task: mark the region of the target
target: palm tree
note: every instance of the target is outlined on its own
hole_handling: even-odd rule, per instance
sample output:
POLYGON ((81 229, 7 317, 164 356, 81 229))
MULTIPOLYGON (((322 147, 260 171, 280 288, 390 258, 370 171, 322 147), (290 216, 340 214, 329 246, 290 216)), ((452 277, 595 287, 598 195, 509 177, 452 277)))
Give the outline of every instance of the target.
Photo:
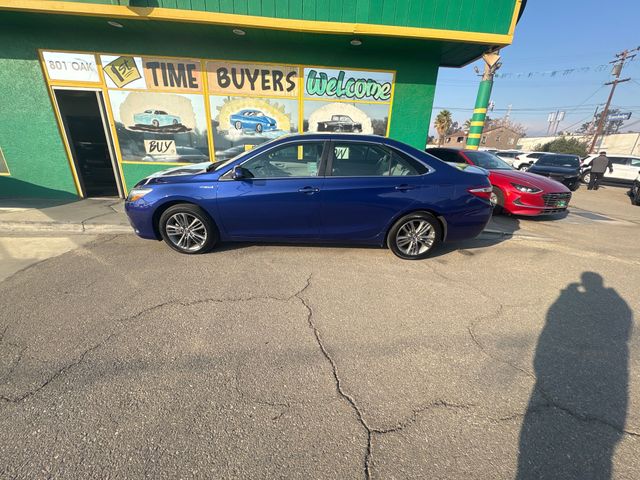
POLYGON ((469 131, 471 126, 471 119, 467 119, 464 123, 464 125, 463 126, 465 131, 469 131))
POLYGON ((434 127, 439 137, 438 144, 442 146, 445 136, 448 132, 451 127, 453 122, 451 112, 447 110, 441 110, 437 116, 434 123, 434 127))

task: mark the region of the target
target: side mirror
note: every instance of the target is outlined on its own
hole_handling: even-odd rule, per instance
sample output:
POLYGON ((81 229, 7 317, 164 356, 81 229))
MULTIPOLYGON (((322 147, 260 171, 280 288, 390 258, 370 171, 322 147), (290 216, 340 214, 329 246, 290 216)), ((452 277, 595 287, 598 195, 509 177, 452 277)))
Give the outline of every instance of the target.
POLYGON ((233 170, 232 176, 233 180, 243 180, 248 178, 252 178, 253 176, 250 171, 240 166, 235 166, 233 170))

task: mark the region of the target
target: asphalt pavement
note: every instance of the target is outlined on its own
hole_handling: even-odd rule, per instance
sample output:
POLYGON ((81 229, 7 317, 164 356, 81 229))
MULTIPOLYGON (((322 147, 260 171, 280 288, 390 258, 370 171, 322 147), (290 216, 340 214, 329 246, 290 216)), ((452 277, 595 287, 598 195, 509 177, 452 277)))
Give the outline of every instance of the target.
MULTIPOLYGON (((638 333, 640 242, 640 207, 632 207, 622 189, 610 187, 597 192, 577 191, 569 215, 545 221, 497 217, 490 232, 478 239, 441 248, 430 260, 401 261, 382 248, 232 244, 202 256, 181 256, 159 242, 143 241, 132 235, 69 236, 69 245, 0 280, 0 478, 228 478, 633 479, 640 471, 640 345, 638 333)), ((0 239, 0 246, 16 239, 10 235, 0 239)))

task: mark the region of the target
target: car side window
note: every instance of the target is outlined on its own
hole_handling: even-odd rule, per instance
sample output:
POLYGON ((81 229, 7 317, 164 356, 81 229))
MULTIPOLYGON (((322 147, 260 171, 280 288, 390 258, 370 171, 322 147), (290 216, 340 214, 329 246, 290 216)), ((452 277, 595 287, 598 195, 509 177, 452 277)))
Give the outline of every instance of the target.
POLYGON ((303 142, 290 144, 271 149, 254 157, 242 164, 242 167, 248 170, 256 179, 271 178, 304 177, 314 177, 318 175, 318 171, 321 161, 324 144, 321 142, 303 142))
POLYGON ((410 176, 421 175, 427 172, 427 168, 421 163, 413 159, 394 150, 392 150, 391 163, 389 174, 391 176, 410 176))
POLYGON ((626 165, 628 163, 628 159, 624 157, 610 157, 612 164, 622 165, 626 165))
POLYGON ((631 158, 630 160, 630 164, 631 166, 636 168, 640 168, 640 159, 631 158))
POLYGON ((452 163, 465 163, 465 160, 459 157, 458 153, 456 151, 438 149, 426 152, 445 162, 452 163))
POLYGON ((340 177, 361 176, 379 176, 388 175, 391 161, 391 152, 385 148, 375 145, 360 143, 335 143, 333 150, 332 168, 331 175, 340 177))
POLYGON ((544 153, 532 153, 528 155, 528 156, 532 158, 538 159, 542 156, 546 154, 544 153))

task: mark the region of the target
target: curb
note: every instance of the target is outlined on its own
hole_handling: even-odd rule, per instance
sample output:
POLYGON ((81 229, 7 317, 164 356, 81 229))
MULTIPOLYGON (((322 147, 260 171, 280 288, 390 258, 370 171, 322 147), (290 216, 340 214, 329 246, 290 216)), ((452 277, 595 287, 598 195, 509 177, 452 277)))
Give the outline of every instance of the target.
POLYGON ((0 233, 14 233, 29 232, 52 233, 71 233, 75 234, 92 233, 134 233, 132 228, 128 225, 106 224, 63 223, 61 222, 12 222, 0 221, 0 233))

